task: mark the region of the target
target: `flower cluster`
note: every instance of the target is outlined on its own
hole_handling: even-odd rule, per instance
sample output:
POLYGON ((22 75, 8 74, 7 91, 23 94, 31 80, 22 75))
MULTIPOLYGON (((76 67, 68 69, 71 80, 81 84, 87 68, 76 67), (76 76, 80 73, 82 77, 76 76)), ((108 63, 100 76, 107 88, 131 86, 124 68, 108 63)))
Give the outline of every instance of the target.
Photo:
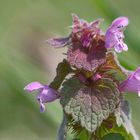
POLYGON ((57 75, 54 80, 50 85, 43 85, 38 82, 33 82, 27 85, 24 89, 29 92, 36 91, 38 92, 37 99, 40 105, 40 110, 42 113, 45 109, 45 103, 51 102, 59 98, 65 113, 72 116, 76 123, 81 121, 82 127, 85 127, 88 131, 93 132, 104 120, 108 118, 111 113, 114 112, 121 102, 120 93, 125 92, 137 92, 140 96, 140 67, 135 71, 130 72, 121 67, 114 54, 114 50, 118 53, 129 50, 127 46, 124 42, 124 31, 129 22, 128 17, 119 17, 114 20, 105 33, 102 32, 99 26, 103 21, 103 19, 98 19, 94 21, 89 23, 85 20, 81 19, 76 15, 72 13, 73 23, 71 27, 72 30, 69 36, 64 38, 55 38, 47 40, 48 43, 56 48, 68 46, 67 57, 65 62, 69 64, 57 67, 57 75), (70 73, 73 73, 73 77, 68 81, 64 82, 62 90, 58 91, 56 90, 60 89, 54 85, 61 85, 64 80, 65 80, 65 76, 70 73), (92 122, 95 121, 94 118, 101 118, 97 124, 95 123, 90 127, 86 124, 88 119, 92 119, 89 114, 94 115, 92 122), (80 114, 86 114, 90 106, 92 113, 88 112, 89 118, 82 120, 85 117, 77 116, 80 114), (74 105, 78 105, 78 111, 76 111, 72 108, 74 105), (120 80, 119 78, 120 74, 125 77, 120 80), (87 108, 85 111, 82 107, 87 108), (92 103, 95 104, 95 106, 92 106, 92 103), (71 68, 66 68, 69 66, 71 68), (80 113, 77 113, 79 110, 80 113), (104 111, 106 108, 106 112, 104 111), (75 84, 72 83, 75 82, 75 84), (83 111, 82 113, 80 111, 83 111))

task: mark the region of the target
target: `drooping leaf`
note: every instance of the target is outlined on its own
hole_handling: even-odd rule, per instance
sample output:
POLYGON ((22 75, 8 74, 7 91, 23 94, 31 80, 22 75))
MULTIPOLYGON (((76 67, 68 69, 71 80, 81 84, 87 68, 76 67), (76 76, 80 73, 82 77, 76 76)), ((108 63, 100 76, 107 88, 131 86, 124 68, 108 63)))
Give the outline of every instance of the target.
POLYGON ((118 59, 117 61, 117 57, 115 53, 116 52, 108 52, 106 56, 106 62, 100 67, 99 72, 100 70, 103 74, 103 77, 107 77, 111 78, 110 77, 114 79, 115 81, 120 82, 124 81, 126 79, 128 72, 127 70, 120 65, 118 59))
POLYGON ((92 43, 92 47, 88 48, 84 48, 81 43, 77 40, 71 41, 73 42, 71 46, 68 49, 67 58, 69 63, 73 66, 79 69, 83 69, 87 71, 92 71, 94 70, 99 66, 105 62, 106 52, 107 51, 105 47, 104 46, 104 42, 103 38, 99 38, 98 40, 94 40, 92 43))
POLYGON ((124 137, 119 133, 110 133, 106 135, 100 140, 128 140, 124 137))
POLYGON ((131 120, 131 108, 130 103, 126 100, 122 100, 121 103, 121 111, 126 115, 129 120, 131 120))
POLYGON ((118 124, 116 124, 119 128, 120 126, 124 128, 127 134, 128 133, 133 139, 131 140, 135 139, 133 140, 139 140, 139 138, 137 134, 135 129, 134 128, 131 118, 131 110, 129 102, 127 100, 123 100, 121 103, 121 105, 118 111, 116 113, 115 111, 116 123, 118 124))
POLYGON ((52 82, 51 81, 50 87, 51 87, 57 90, 61 85, 66 76, 73 71, 70 66, 68 62, 64 59, 63 62, 59 63, 56 70, 56 76, 52 82))
POLYGON ((107 119, 111 113, 115 110, 120 101, 120 94, 115 83, 110 79, 101 79, 95 82, 88 86, 87 86, 82 83, 77 79, 74 77, 73 77, 65 82, 64 81, 63 87, 60 92, 61 94, 61 98, 60 102, 62 105, 64 110, 67 115, 71 115, 73 119, 74 124, 76 124, 80 123, 81 126, 85 128, 86 128, 86 130, 90 132, 94 132, 96 129, 96 128, 100 126, 104 119, 107 119))
POLYGON ((105 137, 106 139, 106 135, 108 139, 108 135, 113 133, 116 134, 116 133, 120 135, 126 139, 124 140, 138 140, 138 139, 134 137, 134 135, 130 132, 128 132, 126 128, 121 124, 118 125, 117 121, 116 120, 116 114, 115 116, 113 112, 106 120, 104 120, 100 127, 96 130, 96 136, 100 139, 105 137))

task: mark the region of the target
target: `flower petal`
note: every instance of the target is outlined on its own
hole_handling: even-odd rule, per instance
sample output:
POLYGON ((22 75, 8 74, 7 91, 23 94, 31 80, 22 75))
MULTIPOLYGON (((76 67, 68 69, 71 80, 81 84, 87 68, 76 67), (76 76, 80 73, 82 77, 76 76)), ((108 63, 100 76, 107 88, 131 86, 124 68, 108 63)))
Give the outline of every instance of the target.
POLYGON ((49 45, 54 46, 56 48, 63 47, 69 44, 69 41, 70 37, 65 37, 67 38, 53 38, 46 41, 49 45))
POLYGON ((137 92, 139 96, 140 90, 140 67, 138 68, 137 69, 135 72, 131 72, 130 76, 128 78, 128 80, 127 78, 124 82, 123 81, 119 87, 120 91, 125 92, 137 92))
POLYGON ((28 91, 26 92, 31 92, 35 90, 38 90, 44 87, 43 86, 41 83, 37 82, 33 82, 31 83, 30 83, 26 86, 25 86, 24 90, 28 91))
POLYGON ((140 91, 138 91, 138 95, 140 98, 140 91))
POLYGON ((96 80, 94 81, 101 79, 101 75, 97 73, 94 75, 93 76, 93 80, 96 80))
POLYGON ((122 28, 126 27, 129 23, 129 21, 127 17, 119 17, 117 18, 113 21, 111 26, 113 27, 122 28))
POLYGON ((40 103, 40 112, 44 112, 45 110, 45 106, 41 101, 40 103))
POLYGON ((51 102, 59 98, 58 92, 46 85, 44 87, 40 92, 37 97, 38 101, 40 102, 41 101, 43 103, 51 102))
POLYGON ((117 44, 116 46, 115 44, 115 50, 117 53, 121 53, 122 52, 122 48, 121 44, 117 44))
POLYGON ((123 49, 124 51, 128 51, 128 47, 124 42, 123 44, 123 49))

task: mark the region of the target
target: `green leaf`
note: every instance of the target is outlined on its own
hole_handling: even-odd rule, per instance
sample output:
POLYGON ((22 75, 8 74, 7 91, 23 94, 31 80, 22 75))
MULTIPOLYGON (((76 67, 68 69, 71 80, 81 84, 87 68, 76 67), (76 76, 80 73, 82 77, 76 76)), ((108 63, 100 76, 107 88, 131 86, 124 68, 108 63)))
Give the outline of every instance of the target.
POLYGON ((124 117, 124 115, 126 116, 128 120, 131 120, 131 107, 129 101, 125 100, 122 100, 121 102, 121 106, 120 110, 122 113, 121 114, 125 114, 123 115, 120 116, 124 117))
POLYGON ((101 79, 95 82, 88 86, 87 86, 82 83, 77 79, 74 77, 73 77, 65 82, 64 81, 63 87, 61 90, 61 98, 60 102, 62 105, 64 110, 67 115, 71 115, 73 120, 73 125, 75 124, 79 124, 79 122, 82 127, 86 128, 87 131, 92 132, 93 132, 100 126, 104 119, 106 119, 109 117, 110 113, 114 112, 120 101, 120 94, 115 83, 110 79, 101 79))
POLYGON ((119 108, 120 110, 115 113, 116 121, 118 122, 116 122, 119 127, 123 127, 127 133, 128 134, 129 134, 131 138, 133 138, 132 140, 134 139, 137 140, 139 139, 137 134, 132 123, 131 116, 131 110, 129 102, 127 100, 123 100, 121 103, 121 107, 119 108))
MULTIPOLYGON (((113 133, 117 133, 119 134, 127 140, 138 140, 138 137, 133 135, 133 133, 132 133, 125 128, 124 125, 120 124, 118 124, 116 119, 119 119, 116 117, 116 113, 115 116, 113 112, 106 120, 104 120, 100 127, 96 130, 96 136, 100 139, 108 135, 113 133), (107 127, 110 126, 112 127, 107 127)), ((119 115, 118 117, 121 119, 121 118, 119 115)), ((128 124, 127 124, 128 126, 130 125, 128 124)))
POLYGON ((107 53, 106 62, 100 67, 99 71, 104 75, 101 76, 106 77, 110 77, 114 80, 119 83, 125 80, 127 76, 128 72, 128 70, 127 70, 119 64, 119 60, 118 62, 116 54, 115 52, 109 52, 107 53))
POLYGON ((127 140, 119 133, 111 133, 106 135, 100 140, 127 140))
POLYGON ((57 90, 57 88, 58 90, 61 85, 66 76, 70 73, 73 72, 73 71, 70 66, 68 62, 64 59, 63 62, 59 63, 56 70, 56 76, 52 82, 51 81, 50 87, 51 87, 57 90))

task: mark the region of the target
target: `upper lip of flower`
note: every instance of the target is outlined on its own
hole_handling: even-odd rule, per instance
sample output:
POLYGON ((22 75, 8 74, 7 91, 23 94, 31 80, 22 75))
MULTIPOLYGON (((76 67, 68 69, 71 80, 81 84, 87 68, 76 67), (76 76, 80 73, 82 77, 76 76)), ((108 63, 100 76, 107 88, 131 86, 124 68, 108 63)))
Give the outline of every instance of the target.
POLYGON ((127 26, 129 22, 127 18, 128 17, 120 17, 116 19, 112 22, 111 26, 107 29, 105 36, 105 44, 106 48, 115 48, 115 49, 118 53, 121 52, 123 51, 121 50, 127 51, 128 49, 127 45, 123 42, 124 36, 123 31, 124 31, 126 26, 127 26))
POLYGON ((128 18, 123 16, 121 17, 119 17, 114 20, 111 25, 111 27, 123 28, 124 27, 128 26, 129 22, 128 18))

